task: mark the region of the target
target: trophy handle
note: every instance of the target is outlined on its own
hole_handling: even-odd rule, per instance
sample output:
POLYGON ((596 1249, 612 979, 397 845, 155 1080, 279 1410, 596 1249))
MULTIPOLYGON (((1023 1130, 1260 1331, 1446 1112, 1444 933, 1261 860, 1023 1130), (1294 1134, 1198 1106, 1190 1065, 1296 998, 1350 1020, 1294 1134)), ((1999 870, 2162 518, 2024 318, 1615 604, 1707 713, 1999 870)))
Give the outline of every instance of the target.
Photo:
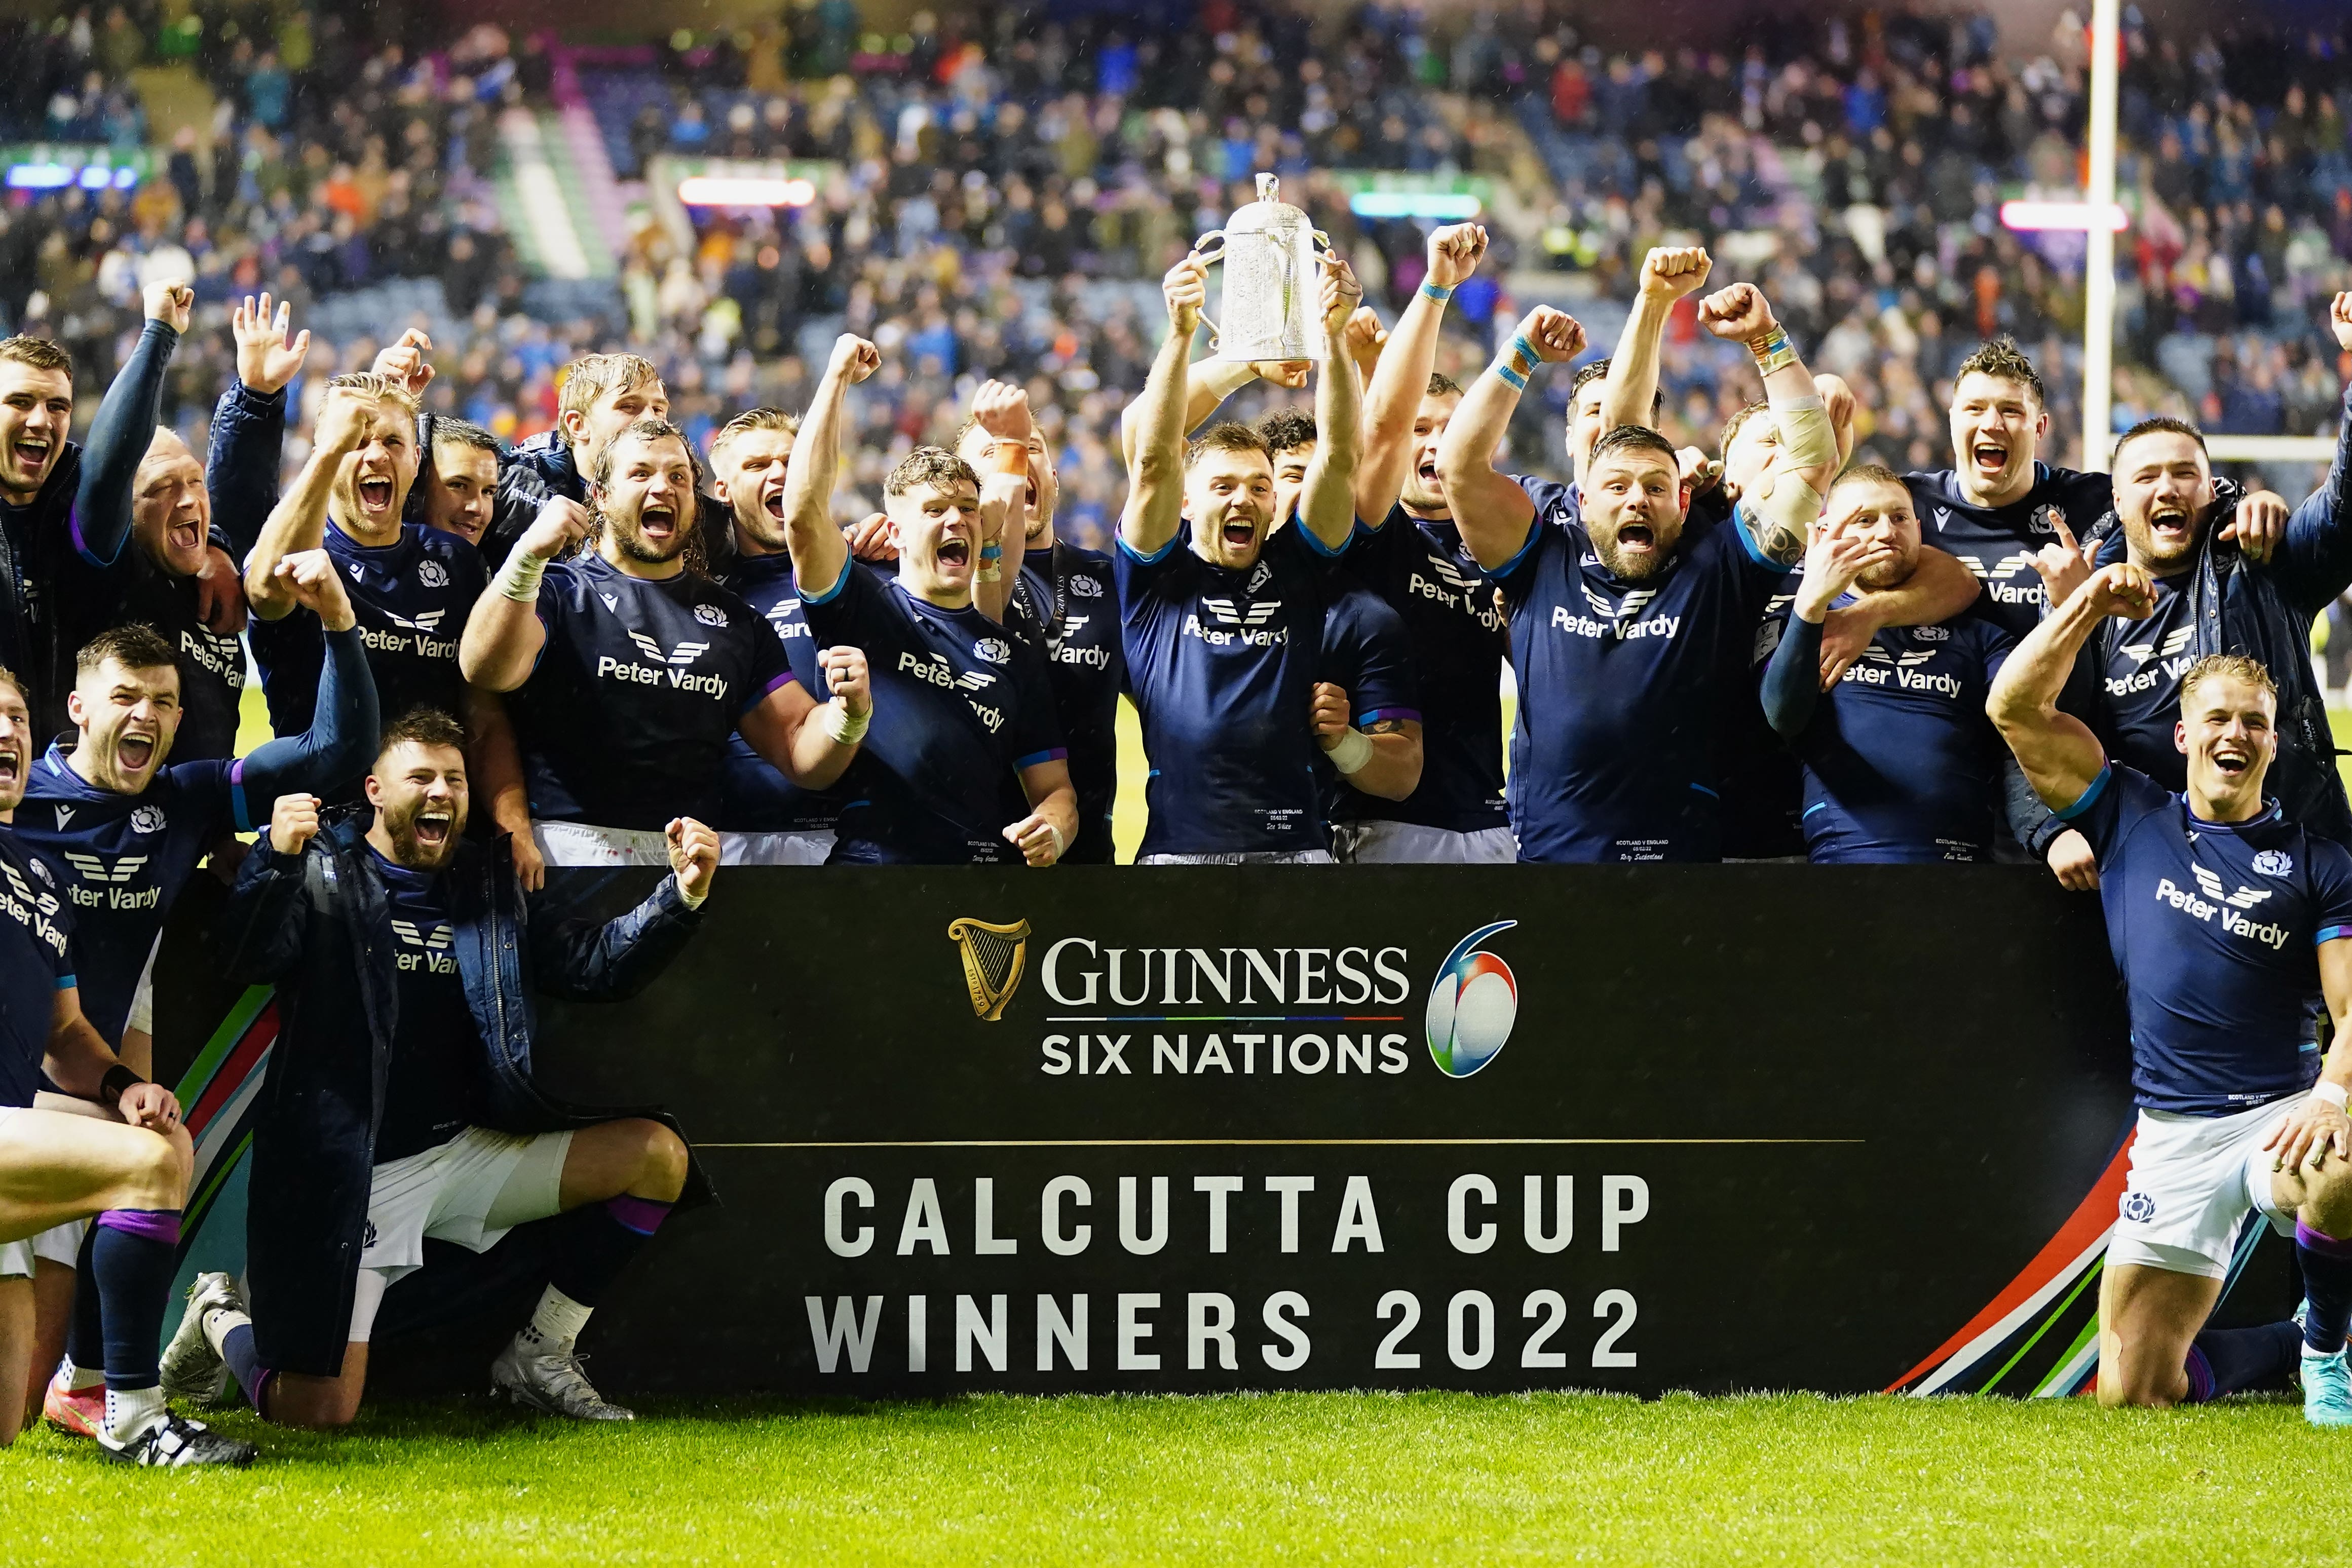
POLYGON ((1223 230, 1213 230, 1200 236, 1192 249, 1192 255, 1206 264, 1213 264, 1223 259, 1225 252, 1223 242, 1225 235, 1223 230), (1212 241, 1218 242, 1213 251, 1206 250, 1212 241))
POLYGON ((1207 347, 1213 350, 1218 347, 1221 337, 1220 328, 1202 310, 1200 317, 1201 324, 1207 329, 1209 334, 1207 347))

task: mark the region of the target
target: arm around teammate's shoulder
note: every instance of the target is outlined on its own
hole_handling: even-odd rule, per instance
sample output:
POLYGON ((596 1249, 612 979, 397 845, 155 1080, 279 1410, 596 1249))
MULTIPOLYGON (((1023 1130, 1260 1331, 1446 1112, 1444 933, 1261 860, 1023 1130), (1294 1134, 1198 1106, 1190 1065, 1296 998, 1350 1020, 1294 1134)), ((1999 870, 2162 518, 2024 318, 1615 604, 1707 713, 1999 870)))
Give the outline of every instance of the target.
POLYGON ((1993 681, 1986 711, 2039 797, 2063 817, 2078 810, 2107 765, 2103 747, 2087 726, 2056 706, 2081 649, 2100 623, 2112 615, 2142 621, 2154 612, 2154 585, 2143 569, 2126 562, 2101 568, 2066 603, 2047 616, 2018 644, 1993 681))

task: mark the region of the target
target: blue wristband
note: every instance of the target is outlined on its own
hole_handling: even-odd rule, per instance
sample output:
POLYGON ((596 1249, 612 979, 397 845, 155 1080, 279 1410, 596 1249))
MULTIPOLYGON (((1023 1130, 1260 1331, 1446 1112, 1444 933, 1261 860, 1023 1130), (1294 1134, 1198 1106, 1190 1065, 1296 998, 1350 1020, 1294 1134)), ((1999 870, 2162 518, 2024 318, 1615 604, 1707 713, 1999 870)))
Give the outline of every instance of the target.
POLYGON ((1494 366, 1495 372, 1514 389, 1524 392, 1528 384, 1528 377, 1516 371, 1507 360, 1498 360, 1494 366))
POLYGON ((983 545, 980 553, 980 559, 983 561, 992 561, 1001 559, 1003 551, 1001 543, 992 542, 983 545))
POLYGON ((1452 286, 1439 286, 1424 281, 1420 287, 1418 292, 1423 296, 1439 304, 1444 304, 1449 300, 1454 290, 1452 286))
POLYGON ((1523 358, 1531 368, 1541 363, 1541 359, 1529 340, 1523 334, 1516 335, 1510 346, 1514 358, 1523 358))

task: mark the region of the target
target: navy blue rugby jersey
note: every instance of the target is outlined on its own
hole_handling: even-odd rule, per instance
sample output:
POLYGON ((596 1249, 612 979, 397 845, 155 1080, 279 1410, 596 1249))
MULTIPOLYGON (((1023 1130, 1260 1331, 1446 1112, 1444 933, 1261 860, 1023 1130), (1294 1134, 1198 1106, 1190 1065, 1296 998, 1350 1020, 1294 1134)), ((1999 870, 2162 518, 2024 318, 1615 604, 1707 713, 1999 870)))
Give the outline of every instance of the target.
POLYGON ((2021 638, 2038 622, 2045 604, 2044 586, 2031 562, 2042 545, 2057 540, 2056 523, 2062 519, 2079 541, 2113 506, 2110 476, 2053 468, 2036 462, 2034 485, 2023 498, 2002 507, 1980 507, 1966 500, 1953 471, 1914 472, 1904 476, 1926 543, 1955 556, 1979 578, 1985 589, 1978 602, 2013 637, 2021 638))
POLYGON ((1884 628, 1819 704, 1793 747, 1803 767, 1801 821, 1808 857, 1814 863, 1990 862, 2003 792, 2004 747, 1985 712, 1990 684, 2015 643, 1995 619, 1971 609, 1940 625, 1884 628))
MULTIPOLYGON (((1361 731, 1383 721, 1423 723, 1424 780, 1427 768, 1426 718, 1420 704, 1413 642, 1403 617, 1377 593, 1342 575, 1334 580, 1332 600, 1326 609, 1317 679, 1338 685, 1348 693, 1350 726, 1361 731)), ((1328 761, 1328 753, 1320 754, 1318 766, 1324 782, 1328 821, 1367 821, 1373 804, 1391 804, 1355 789, 1328 761)))
MULTIPOLYGON (((823 791, 803 790, 755 751, 738 731, 728 742, 716 827, 725 831, 755 832, 832 831, 844 798, 839 787, 823 791)), ((793 677, 818 705, 830 701, 830 689, 817 658, 820 648, 805 620, 788 554, 740 555, 716 580, 763 617, 782 643, 793 677)))
POLYGON ((1110 823, 1117 789, 1117 709, 1126 678, 1113 565, 1108 555, 1058 541, 1051 549, 1025 550, 1005 621, 1044 652, 1079 811, 1080 832, 1064 859, 1066 863, 1109 863, 1114 857, 1110 823))
MULTIPOLYGON (((374 548, 356 543, 330 519, 324 527, 324 548, 339 567, 367 651, 383 716, 388 721, 419 706, 431 706, 464 721, 466 685, 457 661, 459 638, 488 580, 476 549, 462 539, 414 523, 403 525, 397 542, 374 548)), ((276 734, 289 736, 306 732, 311 723, 323 653, 323 628, 316 616, 297 609, 278 621, 253 620, 249 635, 276 734)))
POLYGON ((1518 698, 1512 739, 1511 813, 1522 860, 1540 862, 1716 861, 1721 857, 1720 773, 1731 684, 1745 695, 1759 620, 1787 570, 1759 553, 1747 529, 1734 522, 1686 537, 1664 569, 1639 584, 1622 581, 1602 564, 1555 481, 1523 477, 1537 514, 1520 553, 1490 574, 1506 595, 1518 698))
POLYGON ((487 1119, 491 1101, 484 1046, 466 998, 455 949, 455 931, 443 873, 403 867, 369 850, 384 886, 397 991, 396 1025, 374 1149, 378 1166, 436 1147, 487 1119))
POLYGON ((184 762, 234 757, 246 674, 245 651, 238 636, 214 633, 196 613, 197 583, 194 578, 172 578, 152 566, 134 542, 124 549, 130 561, 120 595, 112 600, 105 615, 88 623, 80 643, 114 625, 138 621, 154 628, 178 650, 183 717, 173 743, 173 756, 184 762))
POLYGON ((2056 815, 2084 833, 2097 857, 2111 950, 2127 988, 2136 1099, 2147 1109, 2197 1115, 2227 1114, 2310 1086, 2321 1069, 2317 1028, 2324 1008, 2315 946, 2352 936, 2352 853, 2289 822, 2274 800, 2252 821, 2227 825, 2193 816, 2186 800, 2126 765, 2110 763, 2074 803, 2056 815))
POLYGON ((2156 580, 2155 613, 2146 621, 2110 620, 2096 630, 2091 655, 2100 685, 2095 726, 2109 757, 2149 776, 2166 789, 2186 789, 2186 758, 2175 744, 2181 678, 2197 659, 2190 573, 2156 580))
POLYGON ((661 580, 632 577, 592 552, 549 565, 535 604, 546 638, 533 671, 508 700, 534 818, 631 830, 662 830, 673 817, 716 821, 727 749, 742 716, 793 678, 783 646, 768 622, 738 595, 691 570, 661 580))
POLYGON ((1328 851, 1310 713, 1334 556, 1302 525, 1274 532, 1251 568, 1236 571, 1211 563, 1192 549, 1189 521, 1155 555, 1145 559, 1120 539, 1115 557, 1129 683, 1139 714, 1150 771, 1147 791, 1149 818, 1140 854, 1328 851))
POLYGON ((14 831, 0 823, 0 1107, 29 1107, 42 1082, 42 1067, 50 1037, 56 993, 77 986, 73 956, 73 920, 58 890, 56 873, 29 851, 14 831))
POLYGON ((1424 760, 1421 785, 1404 801, 1390 801, 1343 789, 1338 811, 1349 821, 1393 821, 1458 832, 1477 831, 1506 825, 1500 681, 1510 641, 1496 588, 1462 543, 1458 528, 1449 519, 1415 519, 1399 504, 1377 528, 1360 522, 1345 561, 1402 619, 1417 682, 1424 760))
POLYGON ((803 594, 803 612, 821 645, 861 647, 870 669, 875 707, 866 735, 844 782, 847 798, 837 820, 835 858, 851 862, 939 863, 1011 862, 1020 855, 1003 837, 1010 779, 1027 767, 1066 757, 1043 653, 971 606, 948 610, 920 599, 866 564, 851 560, 825 595, 803 594))

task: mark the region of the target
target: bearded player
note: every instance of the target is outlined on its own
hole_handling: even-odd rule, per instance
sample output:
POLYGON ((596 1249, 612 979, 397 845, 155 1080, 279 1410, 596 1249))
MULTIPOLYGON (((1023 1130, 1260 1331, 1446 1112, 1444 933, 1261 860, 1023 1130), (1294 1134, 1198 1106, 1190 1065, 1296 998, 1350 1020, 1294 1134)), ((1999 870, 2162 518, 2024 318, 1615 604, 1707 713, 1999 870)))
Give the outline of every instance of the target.
POLYGON ((2147 619, 2157 591, 2146 569, 2128 562, 2103 568, 2022 640, 1994 682, 1988 710, 2040 798, 2096 853, 2111 947, 2127 990, 2134 1091, 2139 1112, 2127 1182, 2101 1279, 2099 1397, 2104 1406, 2190 1403, 2280 1380, 2299 1363, 2307 1418, 2316 1425, 2352 1425, 2352 1385, 2343 1350, 2352 1306, 2352 1124, 2344 1113, 2352 1069, 2352 852, 2305 831, 2264 790, 2276 748, 2277 688, 2262 664, 2238 654, 2204 657, 2184 676, 2174 738, 2186 761, 2186 791, 2172 794, 2136 769, 2109 759, 2091 729, 2056 704, 2085 641, 2108 616, 2147 619), (2208 1330, 2243 1223, 2255 1212, 2294 1240, 2310 1310, 2300 1336, 2291 1322, 2240 1330, 2208 1330), (2324 1061, 2317 1043, 2324 1022, 2333 1022, 2335 1045, 2324 1061))

